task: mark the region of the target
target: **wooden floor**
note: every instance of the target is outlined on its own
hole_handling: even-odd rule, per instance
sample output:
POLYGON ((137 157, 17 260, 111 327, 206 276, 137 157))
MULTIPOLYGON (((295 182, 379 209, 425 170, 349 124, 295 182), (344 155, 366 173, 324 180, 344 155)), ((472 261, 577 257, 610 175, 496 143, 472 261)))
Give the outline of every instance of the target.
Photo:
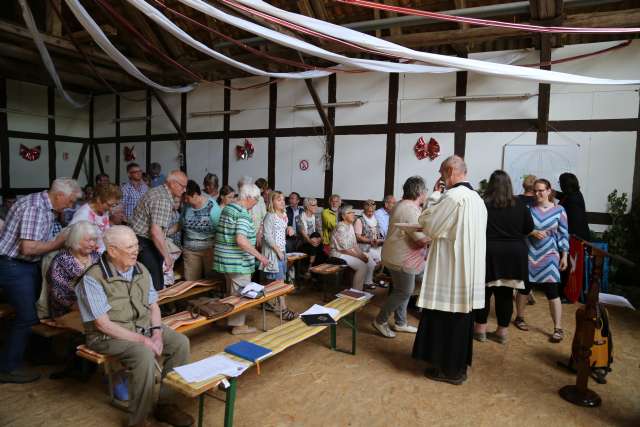
MULTIPOLYGON (((517 426, 639 426, 640 420, 640 314, 626 310, 611 308, 610 313, 615 342, 615 362, 607 385, 589 384, 603 399, 602 407, 594 409, 578 408, 564 401, 556 394, 559 388, 574 381, 574 376, 556 367, 556 361, 568 358, 574 325, 573 318, 576 306, 563 305, 565 326, 569 338, 559 345, 547 342, 551 326, 546 300, 538 293, 538 304, 529 308, 527 317, 532 329, 525 333, 510 327, 510 341, 505 347, 492 342, 474 344, 474 359, 467 384, 456 386, 429 381, 422 376, 424 366, 410 357, 414 336, 402 334, 392 341, 373 333, 371 322, 384 298, 383 290, 378 290, 376 298, 359 314, 358 354, 354 356, 328 350, 329 333, 324 332, 263 363, 261 376, 250 370, 239 379, 235 426, 400 426, 430 425, 517 426)), ((121 426, 125 419, 124 414, 107 404, 100 374, 95 376, 86 384, 71 380, 43 380, 31 385, 0 385, 0 426, 121 426)), ((218 324, 191 336, 193 358, 201 358, 221 350, 227 345, 238 340, 218 324)), ((222 426, 224 404, 214 399, 206 399, 206 426, 222 426)), ((287 298, 293 309, 302 310, 322 298, 319 292, 306 291, 287 298)), ((350 344, 348 329, 338 328, 338 344, 347 349, 350 344)), ((181 399, 180 404, 192 414, 196 415, 196 401, 181 399)), ((261 325, 260 312, 253 309, 251 324, 261 325)), ((270 313, 267 321, 274 326, 280 321, 270 313)), ((46 375, 55 368, 50 366, 38 368, 46 375)), ((411 316, 410 322, 417 325, 417 319, 411 316)), ((490 328, 495 324, 495 318, 490 318, 490 328)))

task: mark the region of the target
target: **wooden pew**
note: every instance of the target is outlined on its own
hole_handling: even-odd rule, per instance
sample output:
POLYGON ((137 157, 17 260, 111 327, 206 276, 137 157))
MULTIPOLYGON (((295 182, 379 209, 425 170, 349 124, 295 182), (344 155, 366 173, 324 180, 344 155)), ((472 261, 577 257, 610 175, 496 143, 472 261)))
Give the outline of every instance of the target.
MULTIPOLYGON (((268 348, 273 351, 268 357, 259 362, 261 364, 290 347, 320 333, 325 330, 328 326, 308 326, 299 318, 263 333, 248 341, 268 348)), ((198 427, 202 427, 204 420, 204 397, 215 387, 223 383, 226 378, 222 376, 217 376, 205 381, 194 383, 187 383, 173 370, 163 380, 164 384, 189 397, 198 398, 198 427)), ((355 312, 367 304, 369 300, 362 300, 358 301, 345 298, 337 298, 325 306, 340 310, 336 320, 348 325, 352 332, 352 346, 350 354, 355 355, 356 351, 357 320, 355 312)), ((232 427, 237 385, 236 378, 228 378, 229 385, 226 389, 225 416, 224 427, 232 427)), ((331 325, 330 346, 331 350, 338 350, 336 344, 337 330, 336 325, 331 325)), ((222 352, 226 357, 247 363, 247 361, 227 353, 222 352)))
POLYGON ((340 288, 344 274, 348 267, 347 265, 341 265, 324 263, 311 268, 310 270, 312 273, 321 277, 321 281, 323 294, 323 301, 328 301, 328 295, 338 292, 340 288), (329 284, 329 279, 333 279, 334 289, 330 291, 328 288, 329 284))

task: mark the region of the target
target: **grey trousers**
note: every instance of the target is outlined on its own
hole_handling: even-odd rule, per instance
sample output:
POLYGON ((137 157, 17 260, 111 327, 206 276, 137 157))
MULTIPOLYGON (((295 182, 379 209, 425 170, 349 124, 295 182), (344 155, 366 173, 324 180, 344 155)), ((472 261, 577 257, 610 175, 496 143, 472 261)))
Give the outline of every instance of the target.
POLYGON ((395 321, 395 325, 406 325, 407 307, 409 300, 413 293, 415 288, 415 281, 417 275, 389 269, 392 277, 393 288, 384 305, 375 320, 378 324, 387 322, 392 313, 394 313, 395 321))
MULTIPOLYGON (((91 343, 90 348, 98 352, 115 357, 126 367, 130 374, 129 387, 129 426, 141 422, 150 414, 154 406, 154 390, 155 376, 157 372, 154 353, 143 344, 119 339, 110 339, 91 343)), ((188 363, 190 351, 189 340, 185 335, 178 333, 163 325, 163 355, 164 364, 162 374, 162 378, 175 367, 188 363)), ((161 385, 158 403, 166 404, 172 396, 170 391, 161 385)))

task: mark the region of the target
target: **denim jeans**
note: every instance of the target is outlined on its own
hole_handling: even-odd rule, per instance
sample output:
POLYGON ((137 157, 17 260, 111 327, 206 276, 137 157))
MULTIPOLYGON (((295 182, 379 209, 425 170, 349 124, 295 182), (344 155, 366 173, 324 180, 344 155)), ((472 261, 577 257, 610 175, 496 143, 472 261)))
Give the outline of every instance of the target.
POLYGON ((0 261, 0 286, 9 303, 15 310, 15 318, 10 322, 6 339, 0 357, 0 372, 11 372, 21 365, 31 330, 31 326, 38 323, 35 304, 39 295, 42 280, 39 262, 32 263, 1 256, 0 261))

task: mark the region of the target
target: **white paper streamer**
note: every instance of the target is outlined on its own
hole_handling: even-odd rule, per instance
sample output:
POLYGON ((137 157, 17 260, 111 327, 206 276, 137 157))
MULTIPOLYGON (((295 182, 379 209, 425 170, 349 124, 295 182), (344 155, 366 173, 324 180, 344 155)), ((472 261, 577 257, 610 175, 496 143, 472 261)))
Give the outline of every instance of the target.
POLYGON ((65 0, 68 6, 85 30, 89 33, 92 38, 104 51, 130 75, 151 87, 164 92, 173 93, 179 93, 188 92, 194 89, 195 84, 191 84, 178 87, 170 87, 161 85, 150 79, 145 75, 113 45, 82 5, 76 0, 65 0))
POLYGON ((38 30, 29 6, 26 0, 19 0, 19 3, 22 9, 23 18, 28 29, 29 30, 39 52, 44 65, 53 81, 57 89, 64 99, 75 108, 82 108, 88 105, 90 101, 90 96, 84 101, 76 101, 64 88, 50 56, 46 47, 38 30))
POLYGON ((547 83, 604 85, 640 85, 640 80, 619 80, 598 78, 517 66, 499 64, 478 60, 441 55, 413 50, 370 35, 327 22, 277 8, 261 0, 233 0, 237 2, 268 14, 342 40, 350 42, 364 47, 404 58, 408 58, 431 64, 455 68, 503 77, 531 80, 547 83))

